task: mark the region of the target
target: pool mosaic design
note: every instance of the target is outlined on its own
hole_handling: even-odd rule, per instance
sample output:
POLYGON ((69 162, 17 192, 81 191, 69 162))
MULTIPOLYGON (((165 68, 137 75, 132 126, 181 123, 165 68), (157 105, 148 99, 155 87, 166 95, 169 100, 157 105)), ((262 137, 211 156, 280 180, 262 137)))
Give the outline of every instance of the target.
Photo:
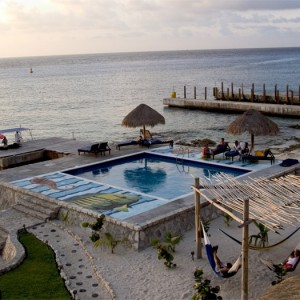
POLYGON ((54 199, 77 205, 81 207, 106 214, 114 217, 118 219, 125 219, 139 213, 155 208, 168 202, 167 200, 154 197, 140 193, 122 189, 112 186, 95 182, 70 175, 59 172, 55 172, 41 176, 34 177, 12 182, 11 183, 19 187, 35 192, 40 193, 54 199))

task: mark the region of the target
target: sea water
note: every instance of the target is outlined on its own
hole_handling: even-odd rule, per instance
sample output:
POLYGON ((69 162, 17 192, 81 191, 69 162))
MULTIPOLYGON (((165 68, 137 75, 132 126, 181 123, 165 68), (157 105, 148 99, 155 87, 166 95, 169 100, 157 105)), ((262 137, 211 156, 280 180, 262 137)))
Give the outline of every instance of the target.
MULTIPOLYGON (((297 94, 299 90, 300 48, 273 48, 271 49, 246 49, 182 51, 100 54, 75 55, 0 59, 0 83, 1 129, 20 126, 32 128, 34 138, 61 137, 98 142, 103 141, 114 142, 138 137, 139 128, 128 128, 120 126, 123 118, 140 103, 145 103, 165 116, 166 124, 148 128, 160 137, 186 141, 207 138, 217 141, 222 137, 233 140, 236 138, 225 134, 226 126, 236 118, 237 114, 228 114, 170 108, 163 106, 162 100, 170 95, 171 91, 176 91, 178 97, 183 97, 183 89, 186 85, 188 98, 193 98, 195 86, 197 90, 197 97, 204 99, 204 86, 208 91, 208 99, 213 99, 212 91, 215 86, 220 88, 222 81, 227 88, 233 83, 236 90, 243 85, 246 94, 253 82, 258 93, 265 82, 267 93, 273 94, 274 84, 284 95, 286 85, 297 94)), ((287 135, 298 135, 297 130, 291 132, 287 125, 298 123, 294 119, 271 117, 279 125, 281 132, 277 137, 257 137, 256 142, 267 143, 284 142, 287 135)), ((247 134, 238 138, 249 139, 247 134)))

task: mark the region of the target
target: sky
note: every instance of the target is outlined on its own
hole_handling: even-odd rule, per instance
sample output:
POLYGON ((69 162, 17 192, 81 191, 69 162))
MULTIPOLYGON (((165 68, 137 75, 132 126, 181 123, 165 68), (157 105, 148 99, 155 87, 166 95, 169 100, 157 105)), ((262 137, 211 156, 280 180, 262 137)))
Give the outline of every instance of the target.
POLYGON ((300 0, 0 0, 0 57, 16 57, 73 54, 125 52, 181 50, 244 48, 295 47, 300 47, 300 0))

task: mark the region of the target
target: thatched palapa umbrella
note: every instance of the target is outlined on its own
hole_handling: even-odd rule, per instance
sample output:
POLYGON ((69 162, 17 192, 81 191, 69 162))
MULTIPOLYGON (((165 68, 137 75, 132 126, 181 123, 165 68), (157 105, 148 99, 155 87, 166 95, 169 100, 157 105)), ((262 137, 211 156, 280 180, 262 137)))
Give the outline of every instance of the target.
POLYGON ((258 110, 250 109, 245 112, 229 125, 226 131, 230 134, 237 135, 241 134, 248 131, 251 135, 251 146, 250 150, 252 150, 254 146, 254 135, 260 136, 275 135, 279 133, 279 129, 276 123, 271 120, 262 114, 258 110))
POLYGON ((125 117, 122 122, 122 126, 131 127, 135 128, 138 127, 142 126, 143 128, 143 133, 145 137, 145 126, 150 126, 152 127, 158 124, 165 124, 165 119, 162 115, 152 108, 145 104, 140 104, 125 117))

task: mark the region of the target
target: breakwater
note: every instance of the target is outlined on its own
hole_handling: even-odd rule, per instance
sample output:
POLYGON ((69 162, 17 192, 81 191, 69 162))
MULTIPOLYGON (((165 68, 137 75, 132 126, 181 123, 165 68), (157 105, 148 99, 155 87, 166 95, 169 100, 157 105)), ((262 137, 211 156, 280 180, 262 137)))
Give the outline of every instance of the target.
POLYGON ((183 98, 178 97, 175 91, 172 92, 169 98, 163 99, 163 104, 172 107, 191 109, 198 109, 210 111, 231 112, 243 112, 249 109, 255 109, 265 114, 270 115, 279 116, 300 117, 300 85, 297 92, 290 90, 288 85, 287 85, 284 93, 277 88, 277 85, 274 86, 274 91, 273 95, 268 94, 264 83, 262 87, 261 93, 256 93, 254 84, 252 84, 249 93, 245 89, 243 85, 234 91, 233 82, 230 87, 224 88, 223 81, 220 87, 213 87, 213 99, 208 99, 208 92, 207 87, 204 87, 204 93, 200 91, 201 98, 197 98, 197 90, 194 86, 193 93, 193 98, 188 98, 186 86, 183 89, 183 98))
POLYGON ((170 107, 174 107, 188 109, 197 109, 216 112, 221 112, 232 113, 243 112, 249 109, 255 109, 261 112, 266 115, 280 116, 285 117, 291 117, 300 118, 300 105, 273 104, 264 103, 244 102, 220 100, 204 100, 196 99, 170 98, 163 98, 163 104, 170 107))

